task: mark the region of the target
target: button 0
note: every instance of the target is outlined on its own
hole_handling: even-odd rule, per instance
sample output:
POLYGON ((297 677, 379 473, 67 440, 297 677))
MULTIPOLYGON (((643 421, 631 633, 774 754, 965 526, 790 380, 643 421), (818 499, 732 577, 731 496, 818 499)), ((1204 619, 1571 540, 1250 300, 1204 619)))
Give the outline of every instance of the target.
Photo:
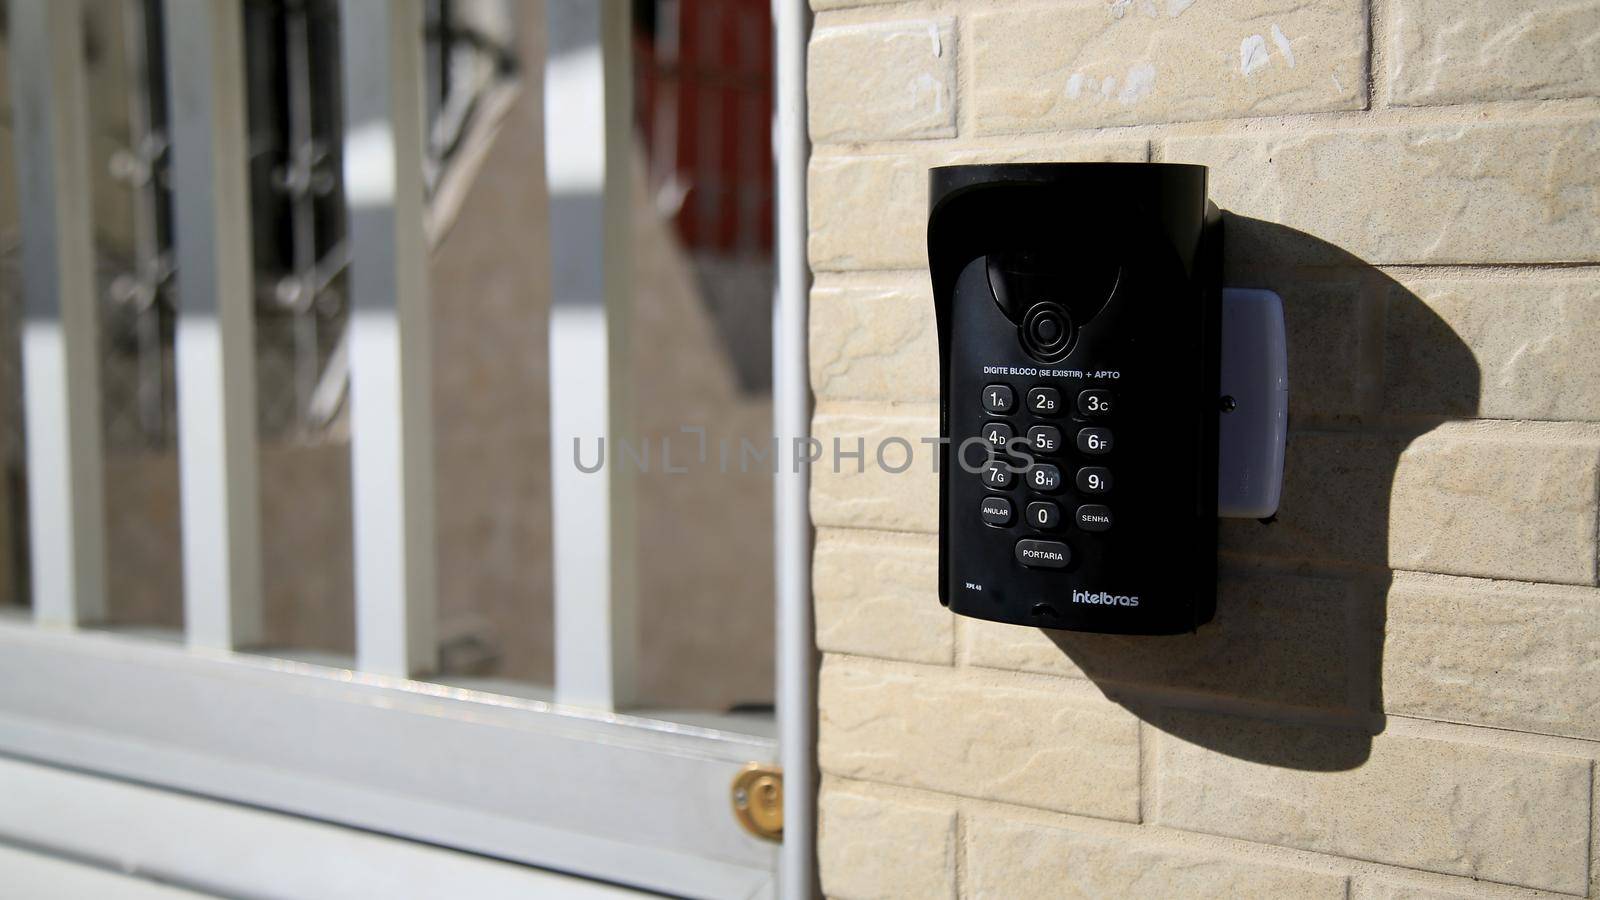
POLYGON ((1041 387, 1036 387, 1029 390, 1027 394, 1027 411, 1039 415, 1053 416, 1059 413, 1061 409, 1061 401, 1059 391, 1053 388, 1041 387))
POLYGON ((1061 518, 1060 509, 1056 504, 1044 501, 1037 501, 1029 504, 1026 510, 1027 523, 1032 527, 1043 530, 1053 529, 1059 526, 1061 518))
POLYGON ((1085 493, 1098 494, 1109 492, 1112 486, 1112 480, 1110 471, 1103 467, 1086 467, 1078 469, 1075 480, 1078 490, 1085 493))
POLYGON ((1034 490, 1045 492, 1053 492, 1059 490, 1061 486, 1061 475, 1059 470, 1055 465, 1040 464, 1032 467, 1026 474, 1028 486, 1034 490))
POLYGON ((1101 455, 1111 451, 1113 444, 1112 433, 1110 429, 1098 427, 1090 427, 1079 430, 1076 437, 1077 450, 1082 453, 1092 455, 1101 455))
POLYGON ((1111 391, 1100 389, 1083 390, 1078 394, 1076 403, 1078 412, 1082 415, 1096 417, 1109 415, 1113 412, 1114 397, 1111 391))
POLYGON ((1034 426, 1027 431, 1027 441, 1029 445, 1035 452, 1044 453, 1054 453, 1059 452, 1061 445, 1061 434, 1057 428, 1050 426, 1034 426))
POLYGON ((1016 544, 1015 553, 1017 561, 1026 566, 1040 568, 1064 568, 1071 562, 1071 552, 1067 545, 1059 542, 1031 539, 1023 539, 1016 544))
POLYGON ((982 398, 983 408, 992 413, 1006 413, 1013 409, 1015 402, 1014 392, 1009 386, 1002 384, 991 384, 984 388, 982 398))
POLYGON ((1004 526, 1010 524, 1012 517, 1013 509, 1010 501, 1003 497, 986 497, 981 504, 980 509, 981 520, 989 525, 1004 526))
POLYGON ((1112 516, 1110 508, 1104 505, 1094 504, 1087 504, 1078 507, 1076 511, 1076 522, 1079 529, 1090 532, 1102 532, 1110 530, 1112 526, 1112 516))

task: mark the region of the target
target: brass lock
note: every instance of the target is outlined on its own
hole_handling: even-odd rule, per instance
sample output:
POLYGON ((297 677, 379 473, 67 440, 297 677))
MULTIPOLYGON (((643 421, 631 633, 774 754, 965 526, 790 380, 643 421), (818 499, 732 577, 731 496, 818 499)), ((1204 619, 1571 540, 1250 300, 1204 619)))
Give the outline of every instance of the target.
POLYGON ((752 762, 739 772, 732 781, 731 796, 734 815, 746 831, 762 839, 781 841, 783 828, 783 784, 781 768, 752 762))

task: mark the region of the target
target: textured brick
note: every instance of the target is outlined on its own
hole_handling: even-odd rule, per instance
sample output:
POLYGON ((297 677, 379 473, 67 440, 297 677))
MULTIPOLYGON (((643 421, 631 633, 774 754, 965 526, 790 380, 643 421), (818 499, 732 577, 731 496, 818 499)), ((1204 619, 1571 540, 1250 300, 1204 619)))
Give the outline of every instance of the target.
POLYGON ((1384 704, 1390 713, 1600 740, 1600 592, 1594 589, 1400 574, 1389 593, 1383 663, 1384 704))
POLYGON ((1327 579, 1251 574, 1225 574, 1220 581, 1217 618, 1193 635, 1153 637, 1090 634, 1034 629, 973 620, 961 623, 968 663, 976 665, 1088 678, 1105 685, 1152 685, 1230 697, 1303 706, 1342 707, 1349 703, 1349 667, 1359 659, 1345 640, 1350 589, 1343 582, 1327 579))
POLYGON ((829 658, 823 664, 819 687, 819 766, 827 773, 1107 818, 1135 820, 1139 813, 1137 721, 1126 711, 1080 686, 1028 684, 999 673, 959 672, 936 668, 902 668, 829 658))
MULTIPOLYGON (((1328 281, 1297 279, 1267 281, 1283 298, 1288 349, 1290 416, 1298 418, 1304 416, 1356 416, 1363 411, 1362 343, 1363 339, 1363 280, 1351 274, 1328 281)), ((1231 286, 1252 283, 1228 281, 1231 286)))
POLYGON ((1402 277, 1388 303, 1384 360, 1384 407, 1392 412, 1525 419, 1600 421, 1600 353, 1594 352, 1594 337, 1600 334, 1600 283, 1563 278, 1478 279, 1402 277))
POLYGON ((1283 491, 1277 516, 1267 525, 1252 520, 1226 519, 1219 521, 1219 544, 1224 550, 1242 555, 1283 560, 1386 566, 1390 496, 1396 461, 1406 441, 1392 436, 1307 431, 1291 433, 1286 450, 1283 491))
POLYGON ((1293 432, 1287 451, 1284 491, 1276 519, 1268 525, 1246 520, 1223 520, 1219 541, 1226 551, 1249 556, 1589 585, 1596 576, 1596 498, 1600 496, 1600 448, 1593 439, 1552 436, 1549 430, 1452 424, 1441 426, 1408 442, 1404 437, 1326 432, 1293 432))
POLYGON ((908 535, 853 531, 821 530, 812 557, 817 646, 820 650, 949 665, 953 656, 953 615, 939 603, 937 591, 938 540, 933 535, 908 535))
POLYGON ((1600 447, 1592 440, 1568 443, 1553 439, 1481 436, 1478 428, 1442 427, 1415 440, 1400 457, 1390 501, 1389 564, 1398 569, 1563 583, 1594 584, 1596 574, 1596 503, 1600 493, 1600 447))
POLYGON ((1359 0, 1303 4, 1274 0, 1240 0, 1223 4, 1168 0, 1158 9, 1154 2, 1079 0, 1040 8, 988 12, 972 17, 973 73, 971 96, 977 131, 988 133, 1034 131, 1056 127, 1089 127, 1363 108, 1366 102, 1364 10, 1359 0))
POLYGON ((896 2, 900 0, 811 0, 812 9, 819 11, 896 2))
POLYGON ((1481 882, 1455 882, 1447 888, 1358 877, 1352 885, 1351 900, 1482 900, 1486 898, 1521 899, 1529 896, 1525 891, 1481 882))
POLYGON ((827 407, 816 412, 812 425, 813 436, 822 444, 822 458, 812 466, 811 508, 816 525, 936 533, 938 525, 938 477, 935 470, 937 445, 921 441, 939 439, 937 407, 849 407, 827 407), (910 468, 898 473, 879 466, 879 449, 890 470, 906 464, 906 443, 912 451, 910 468), (836 446, 841 453, 865 452, 861 460, 839 458, 835 453, 836 446))
POLYGON ((1211 165, 1211 196, 1222 208, 1269 224, 1229 229, 1229 241, 1243 240, 1230 251, 1279 262, 1286 258, 1383 263, 1516 263, 1600 261, 1600 121, 1533 121, 1279 134, 1275 136, 1173 138, 1166 142, 1165 160, 1211 165))
POLYGON ((1038 897, 1045 885, 1051 897, 1076 898, 1122 897, 1141 898, 1308 898, 1345 899, 1346 876, 1264 865, 1253 859, 1221 857, 1136 841, 1101 836, 989 816, 974 816, 966 822, 967 849, 965 883, 973 897, 1038 897))
POLYGON ((1154 821, 1179 828, 1446 873, 1572 893, 1586 891, 1590 784, 1588 760, 1386 732, 1377 736, 1192 713, 1167 726, 1157 745, 1154 821))
POLYGON ((1388 51, 1389 75, 1393 102, 1399 105, 1449 104, 1479 100, 1537 99, 1588 96, 1600 94, 1600 3, 1593 0, 1557 0, 1521 5, 1498 0, 1397 0, 1392 6, 1388 51))
POLYGON ((821 887, 825 896, 854 900, 897 897, 954 897, 957 846, 955 810, 880 798, 832 783, 823 785, 818 804, 818 853, 821 887))
POLYGON ((811 294, 809 355, 812 387, 817 397, 824 400, 876 400, 937 402, 939 396, 938 341, 930 283, 925 275, 883 284, 816 287, 811 294))
POLYGON ((818 27, 811 36, 807 65, 811 138, 817 142, 946 137, 955 135, 955 39, 953 19, 911 20, 869 24, 818 27))
POLYGON ((928 208, 928 169, 934 166, 985 162, 1060 161, 1101 162, 1111 161, 1142 162, 1149 158, 1149 143, 1142 140, 1109 140, 978 150, 941 150, 902 155, 814 155, 810 161, 809 196, 809 256, 816 270, 903 269, 926 270, 926 231, 928 208))

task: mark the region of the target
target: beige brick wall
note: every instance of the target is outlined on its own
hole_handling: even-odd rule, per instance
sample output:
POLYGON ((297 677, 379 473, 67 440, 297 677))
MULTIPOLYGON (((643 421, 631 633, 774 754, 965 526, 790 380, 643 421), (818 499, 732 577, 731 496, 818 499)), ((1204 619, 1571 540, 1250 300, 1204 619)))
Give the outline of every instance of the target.
POLYGON ((1600 98, 1600 0, 817 0, 810 63, 813 431, 830 452, 866 446, 863 464, 814 472, 815 592, 820 671, 820 874, 830 897, 1055 896, 1422 898, 1600 895, 1594 791, 1600 744, 1600 98), (1228 211, 1227 282, 1283 294, 1291 343, 1292 425, 1284 499, 1276 522, 1224 522, 1217 620, 1192 637, 1148 638, 1053 633, 951 617, 937 602, 937 482, 918 438, 937 433, 937 354, 924 242, 927 167, 957 161, 1148 160, 1211 165, 1213 198, 1228 211), (924 454, 903 474, 884 472, 872 450, 888 436, 903 436, 924 454))

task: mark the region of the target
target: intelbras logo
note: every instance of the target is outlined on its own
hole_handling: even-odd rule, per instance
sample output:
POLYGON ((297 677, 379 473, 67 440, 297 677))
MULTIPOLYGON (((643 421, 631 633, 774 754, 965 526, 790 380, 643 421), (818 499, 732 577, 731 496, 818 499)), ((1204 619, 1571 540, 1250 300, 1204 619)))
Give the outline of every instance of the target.
POLYGON ((1096 605, 1117 605, 1131 607, 1139 607, 1139 595, 1118 595, 1106 592, 1100 592, 1073 590, 1072 595, 1072 602, 1081 604, 1096 605))

